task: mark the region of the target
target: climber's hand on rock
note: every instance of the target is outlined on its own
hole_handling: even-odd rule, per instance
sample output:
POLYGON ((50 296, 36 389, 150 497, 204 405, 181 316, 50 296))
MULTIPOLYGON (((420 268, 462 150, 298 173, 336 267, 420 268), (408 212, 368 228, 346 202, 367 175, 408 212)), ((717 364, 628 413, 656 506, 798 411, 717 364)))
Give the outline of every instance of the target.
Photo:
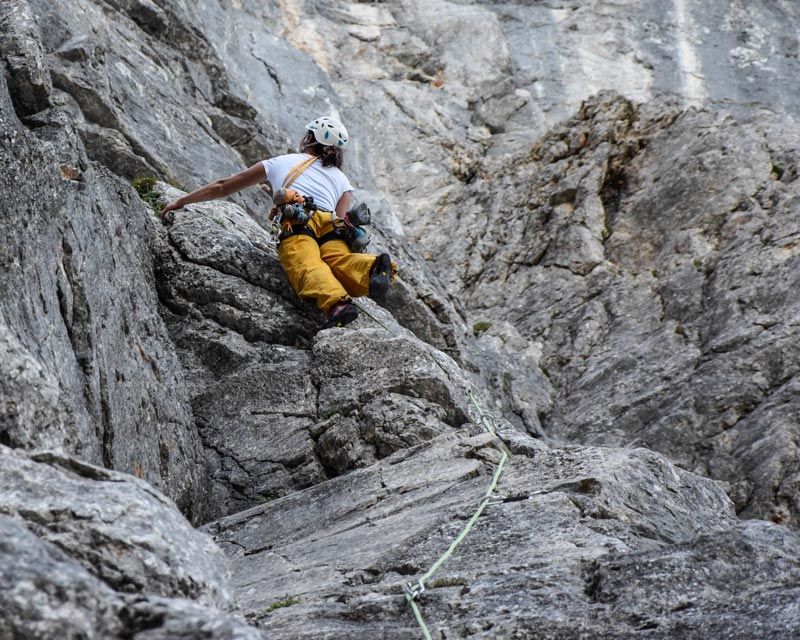
POLYGON ((166 205, 161 212, 160 217, 163 224, 167 225, 171 225, 174 221, 174 211, 183 208, 178 199, 166 205))
POLYGON ((182 204, 179 204, 180 200, 176 200, 166 205, 162 211, 162 216, 172 211, 182 208, 182 204))

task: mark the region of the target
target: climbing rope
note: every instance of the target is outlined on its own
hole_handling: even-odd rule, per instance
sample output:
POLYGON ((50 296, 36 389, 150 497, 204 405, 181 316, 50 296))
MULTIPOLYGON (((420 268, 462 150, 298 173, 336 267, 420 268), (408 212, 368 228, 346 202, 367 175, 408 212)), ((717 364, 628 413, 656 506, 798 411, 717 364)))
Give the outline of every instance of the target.
MULTIPOLYGON (((502 455, 488 487, 479 505, 462 530, 451 543, 446 551, 435 561, 424 575, 418 579, 416 583, 408 583, 404 588, 405 597, 421 630, 425 640, 433 640, 420 608, 416 601, 425 591, 425 585, 431 578, 453 554, 457 548, 468 535, 486 507, 491 501, 500 478, 511 455, 510 451, 507 446, 497 434, 497 418, 483 411, 477 398, 470 388, 465 390, 469 401, 471 417, 475 423, 481 425, 483 429, 497 439, 502 447, 502 455)), ((389 332, 399 337, 399 333, 376 317, 359 302, 354 300, 355 305, 368 316, 389 332)), ((430 357, 449 377, 449 373, 443 365, 434 356, 433 352, 429 352, 430 357)))
MULTIPOLYGON (((501 442, 504 449, 500 460, 482 500, 473 514, 457 537, 453 540, 447 550, 435 561, 424 575, 415 583, 408 583, 404 589, 406 599, 412 610, 416 620, 422 631, 425 640, 432 640, 432 636, 416 601, 425 590, 425 585, 431 578, 452 555, 456 549, 467 536, 489 503, 493 496, 499 480, 511 455, 505 444, 501 442)), ((467 394, 475 414, 475 422, 482 425, 487 432, 496 437, 495 418, 482 410, 474 394, 468 389, 467 394)))
POLYGON ((483 499, 474 513, 457 537, 453 540, 448 548, 433 564, 428 570, 416 583, 408 583, 404 588, 406 599, 410 606, 426 640, 433 640, 426 624, 419 607, 415 601, 419 598, 425 590, 425 584, 452 555, 456 549, 467 536, 491 499, 510 455, 504 451, 483 499))

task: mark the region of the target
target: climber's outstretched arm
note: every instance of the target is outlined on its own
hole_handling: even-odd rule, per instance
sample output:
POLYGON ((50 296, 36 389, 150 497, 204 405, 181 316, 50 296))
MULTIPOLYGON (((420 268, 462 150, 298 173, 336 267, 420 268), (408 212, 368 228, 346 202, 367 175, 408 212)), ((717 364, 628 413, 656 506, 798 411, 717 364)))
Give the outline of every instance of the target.
POLYGON ((259 162, 251 167, 229 177, 209 183, 169 204, 164 208, 163 213, 178 209, 190 204, 208 201, 228 196, 250 186, 264 182, 265 176, 263 165, 259 162))

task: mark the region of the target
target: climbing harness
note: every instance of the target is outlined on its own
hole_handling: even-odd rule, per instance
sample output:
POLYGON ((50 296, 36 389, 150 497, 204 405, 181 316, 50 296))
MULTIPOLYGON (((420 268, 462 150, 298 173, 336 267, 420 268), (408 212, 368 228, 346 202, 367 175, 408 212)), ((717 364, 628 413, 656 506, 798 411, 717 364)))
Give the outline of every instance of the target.
MULTIPOLYGON (((432 636, 423 616, 417 601, 425 591, 425 585, 431 578, 452 555, 470 532, 488 504, 490 504, 500 478, 512 454, 508 447, 497 434, 497 419, 483 410, 477 398, 471 389, 467 389, 467 397, 469 401, 470 418, 500 442, 502 450, 502 455, 488 487, 479 505, 462 530, 451 543, 448 548, 415 583, 409 583, 405 585, 404 592, 406 599, 421 630, 425 640, 432 640, 432 636)), ((369 317, 392 334, 399 335, 395 331, 369 311, 360 303, 354 300, 354 304, 369 317)), ((432 359, 449 377, 449 372, 434 356, 433 352, 428 352, 432 359)))
POLYGON ((368 207, 363 203, 340 218, 335 213, 319 208, 310 196, 303 196, 297 191, 290 188, 293 183, 317 158, 312 156, 292 168, 284 180, 282 188, 274 192, 273 199, 273 208, 269 215, 270 231, 277 244, 292 235, 306 235, 312 238, 320 245, 331 240, 345 240, 353 253, 365 253, 370 240, 370 234, 362 225, 370 224, 371 216, 368 207), (311 216, 318 212, 320 215, 329 214, 334 228, 319 238, 306 226, 311 216))

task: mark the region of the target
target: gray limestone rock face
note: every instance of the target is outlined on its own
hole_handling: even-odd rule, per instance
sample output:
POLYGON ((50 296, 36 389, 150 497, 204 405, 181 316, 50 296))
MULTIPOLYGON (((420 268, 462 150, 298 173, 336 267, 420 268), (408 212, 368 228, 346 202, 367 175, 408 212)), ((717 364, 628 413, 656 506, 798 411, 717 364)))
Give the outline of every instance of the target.
POLYGON ((440 198, 460 189, 481 173, 481 156, 497 157, 525 150, 559 121, 569 117, 588 96, 611 89, 637 102, 647 102, 674 95, 682 106, 712 104, 745 113, 754 111, 797 114, 800 107, 793 87, 800 71, 796 4, 789 2, 671 2, 626 0, 612 4, 600 0, 548 3, 428 1, 424 2, 374 3, 340 0, 321 5, 268 3, 244 0, 233 9, 221 8, 218 2, 202 2, 199 9, 211 17, 210 34, 229 73, 231 84, 261 112, 271 112, 281 96, 303 96, 298 100, 285 100, 275 115, 283 130, 295 130, 305 122, 302 106, 338 112, 353 124, 355 172, 363 187, 381 192, 391 203, 411 236, 417 239, 444 215, 440 198))
POLYGON ((327 331, 319 335, 313 346, 312 377, 318 387, 317 411, 319 416, 313 430, 317 441, 317 455, 331 477, 355 468, 367 466, 396 451, 416 445, 462 425, 468 420, 466 394, 470 384, 451 359, 406 333, 395 324, 391 333, 382 327, 366 327, 356 331, 327 331))
MULTIPOLYGON (((513 455, 500 479, 495 499, 452 557, 430 579, 418 602, 435 637, 624 638, 645 630, 651 638, 753 637, 782 638, 798 632, 800 620, 794 612, 798 563, 794 551, 800 538, 782 527, 765 523, 738 524, 732 504, 718 484, 680 470, 654 452, 583 447, 549 448, 517 432, 513 455), (741 591, 740 580, 752 586, 741 591)), ((273 637, 410 638, 422 635, 405 600, 403 586, 420 578, 459 533, 482 499, 500 456, 491 437, 484 433, 459 431, 395 454, 375 465, 216 522, 207 528, 230 556, 244 611, 273 637)))
POLYGON ((50 639, 69 637, 93 638, 103 634, 113 638, 121 634, 122 626, 111 600, 113 591, 54 545, 37 537, 18 519, 0 514, 0 554, 3 564, 0 606, 4 614, 0 620, 0 636, 7 638, 33 637, 50 639))
POLYGON ((798 244, 797 7, 789 2, 432 2, 366 3, 356 1, 0 0, 2 165, 0 176, 0 441, 4 475, 0 521, 2 637, 259 638, 264 633, 214 608, 232 606, 218 553, 154 490, 94 463, 138 476, 167 493, 194 522, 220 517, 207 528, 229 555, 237 594, 249 619, 275 638, 415 638, 421 636, 402 594, 445 550, 477 507, 501 457, 496 440, 468 426, 468 388, 492 412, 512 457, 492 500, 466 541, 428 584, 419 606, 438 635, 450 638, 784 638, 798 635, 798 534, 773 523, 737 521, 737 515, 798 524, 798 244), (365 300, 361 319, 345 328, 321 331, 321 315, 294 296, 264 225, 270 187, 175 212, 163 225, 127 182, 145 173, 160 178, 161 204, 180 193, 292 148, 310 118, 325 113, 341 116, 351 131, 345 170, 375 218, 373 250, 391 252, 402 272, 383 309, 365 300))
POLYGON ((51 104, 52 82, 44 61, 44 54, 32 12, 28 4, 5 1, 0 5, 0 52, 3 57, 6 80, 11 88, 10 94, 16 110, 22 117, 34 114, 47 108, 51 104))
MULTIPOLYGON (((318 326, 303 311, 303 306, 292 290, 277 259, 275 245, 269 234, 234 204, 215 202, 190 207, 176 212, 167 226, 156 229, 153 242, 157 257, 156 266, 160 300, 170 311, 180 317, 203 317, 216 324, 240 334, 248 341, 292 345, 307 343, 318 326)), ((177 198, 181 193, 165 185, 161 185, 170 198, 177 198)))
POLYGON ((266 640, 267 636, 239 616, 208 607, 201 606, 192 600, 159 598, 135 598, 127 596, 123 598, 123 606, 119 612, 126 629, 119 639, 130 638, 137 640, 266 640))
MULTIPOLYGON (((259 160, 287 149, 287 139, 241 98, 230 93, 227 73, 203 30, 204 16, 187 3, 170 1, 128 0, 107 3, 90 0, 54 3, 43 0, 21 0, 17 3, 33 18, 25 23, 38 36, 25 59, 41 59, 54 88, 51 101, 69 113, 90 158, 129 180, 142 175, 152 175, 194 187, 231 174, 259 160)), ((267 207, 267 199, 261 191, 252 191, 237 199, 254 213, 267 207)))
POLYGON ((51 451, 22 452, 0 446, 0 580, 0 637, 58 639, 69 637, 140 640, 175 638, 220 640, 264 638, 262 634, 229 611, 235 607, 225 558, 209 537, 197 531, 180 515, 174 503, 144 482, 127 475, 103 469, 51 451))
POLYGON ((0 442, 22 448, 47 447, 74 454, 87 461, 134 474, 165 490, 191 518, 201 519, 205 479, 201 449, 184 389, 182 372, 158 308, 148 233, 155 221, 128 184, 88 160, 71 124, 62 114, 53 116, 60 124, 37 126, 34 134, 18 121, 4 81, 0 81, 0 116, 3 132, 0 201, 0 288, 4 292, 0 302, 0 442))
POLYGON ((750 637, 777 638, 790 637, 797 633, 799 616, 795 610, 798 592, 797 538, 785 535, 787 530, 757 521, 747 521, 728 531, 703 534, 689 543, 677 544, 666 553, 647 551, 626 556, 611 554, 594 562, 589 569, 588 590, 593 601, 610 604, 633 627, 640 630, 652 629, 654 637, 710 638, 715 637, 745 638, 750 637), (650 615, 642 616, 642 602, 648 603, 650 615), (697 574, 708 576, 707 580, 697 581, 697 574), (743 576, 743 567, 749 568, 743 576))
POLYGON ((0 623, 0 638, 33 638, 49 640, 78 637, 90 639, 125 640, 150 640, 172 638, 219 640, 262 640, 265 636, 242 620, 222 611, 181 599, 124 595, 114 591, 63 552, 57 545, 37 537, 18 519, 0 515, 0 559, 3 569, 0 579, 0 610, 4 611, 0 623))
POLYGON ((530 344, 533 360, 554 387, 540 420, 551 436, 613 446, 643 445, 663 452, 686 468, 725 481, 740 514, 794 524, 798 514, 790 488, 798 471, 794 443, 798 427, 796 399, 792 393, 797 375, 797 282, 798 182, 783 167, 797 166, 797 135, 790 122, 769 118, 739 121, 724 112, 680 110, 654 105, 639 107, 607 93, 586 103, 577 115, 545 137, 527 154, 485 165, 488 176, 452 198, 449 207, 467 232, 453 253, 451 237, 426 236, 444 278, 461 292, 474 318, 509 322, 530 344), (463 252, 474 255, 465 274, 462 262, 450 258, 463 252), (491 210, 477 203, 487 193, 496 195, 491 210), (473 242, 485 248, 477 255, 470 251, 473 242))
POLYGON ((25 454, 2 446, 0 473, 0 513, 24 521, 29 529, 40 538, 54 544, 115 591, 192 599, 204 604, 229 609, 234 601, 227 585, 227 572, 223 557, 208 537, 195 531, 170 501, 142 481, 129 476, 100 468, 52 452, 40 451, 25 454))

